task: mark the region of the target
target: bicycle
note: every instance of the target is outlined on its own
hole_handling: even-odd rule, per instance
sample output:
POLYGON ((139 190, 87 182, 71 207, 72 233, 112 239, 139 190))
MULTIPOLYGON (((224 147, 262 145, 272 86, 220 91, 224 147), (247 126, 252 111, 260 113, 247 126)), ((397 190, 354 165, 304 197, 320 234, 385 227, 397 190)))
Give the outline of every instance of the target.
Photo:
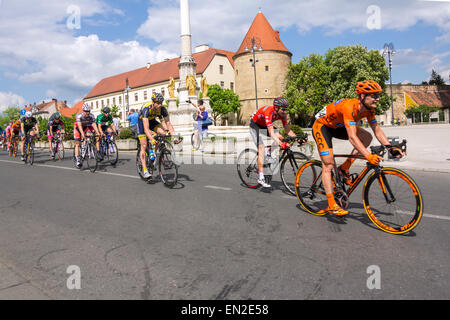
MULTIPOLYGON (((423 199, 419 188, 412 178, 402 170, 378 165, 373 165, 368 162, 360 173, 351 175, 351 184, 347 186, 344 181, 344 177, 339 172, 335 163, 332 173, 332 180, 334 188, 334 196, 338 204, 346 210, 349 206, 349 197, 365 177, 373 170, 365 182, 362 193, 364 209, 370 219, 379 229, 392 234, 404 234, 414 229, 419 223, 423 214, 423 199)), ((295 185, 296 195, 303 209, 310 214, 321 216, 327 212, 319 212, 329 206, 322 183, 322 163, 318 160, 311 160, 303 164, 299 169, 296 176, 295 185)), ((382 145, 370 148, 372 153, 383 157, 387 149, 382 145)), ((334 155, 334 158, 352 158, 366 160, 362 155, 334 155)), ((406 139, 400 144, 394 146, 406 151, 406 139)))
POLYGON ((34 161, 34 136, 29 135, 27 134, 25 138, 24 144, 24 152, 25 152, 24 157, 25 161, 24 159, 25 164, 30 163, 28 164, 33 165, 34 161))
MULTIPOLYGON (((79 166, 80 171, 81 169, 85 160, 86 162, 88 167, 91 172, 93 173, 97 170, 98 166, 98 152, 96 148, 95 135, 91 135, 93 136, 86 136, 86 138, 80 142, 80 156, 81 166, 79 166)), ((75 167, 76 165, 76 159, 74 155, 73 161, 74 159, 75 167)))
POLYGON ((107 133, 101 138, 100 143, 100 152, 103 156, 107 158, 111 165, 116 165, 118 161, 119 156, 119 152, 116 144, 109 133, 107 133))
POLYGON ((207 130, 206 137, 203 137, 200 130, 197 135, 197 143, 195 143, 195 132, 191 134, 191 144, 193 149, 198 150, 201 148, 202 144, 204 138, 208 138, 212 139, 212 140, 216 138, 216 134, 212 133, 211 133, 208 131, 207 130))
MULTIPOLYGON (((281 179, 284 186, 290 194, 295 195, 295 176, 300 165, 304 162, 309 160, 311 158, 300 152, 292 151, 291 148, 287 148, 279 155, 278 159, 265 156, 264 161, 264 169, 269 170, 269 174, 265 174, 265 179, 267 183, 271 182, 273 174, 277 171, 279 166, 281 179)), ((259 188, 259 183, 257 182, 259 174, 257 161, 258 155, 258 150, 247 148, 240 153, 237 160, 237 168, 238 174, 242 182, 246 187, 254 189, 259 188)), ((284 141, 289 143, 294 141, 299 140, 299 146, 307 142, 307 136, 286 137, 284 141)))
MULTIPOLYGON (((59 131, 56 133, 56 137, 53 138, 51 146, 53 155, 57 155, 60 161, 64 160, 65 153, 64 146, 62 141, 63 137, 63 136, 59 131)), ((56 157, 53 157, 53 160, 56 161, 56 157)))
POLYGON ((18 136, 14 136, 14 138, 11 138, 11 144, 9 148, 9 156, 15 158, 17 156, 18 146, 18 136))
MULTIPOLYGON (((145 155, 145 159, 147 167, 152 173, 157 170, 159 171, 159 176, 166 187, 173 188, 177 184, 178 172, 178 166, 175 159, 175 153, 172 145, 169 141, 172 136, 158 135, 154 138, 157 142, 155 149, 155 156, 154 160, 150 160, 150 143, 147 143, 147 146, 145 155)), ((140 157, 141 150, 139 140, 138 141, 138 149, 136 157, 136 163, 137 171, 141 179, 148 182, 152 179, 143 177, 143 169, 140 157)))

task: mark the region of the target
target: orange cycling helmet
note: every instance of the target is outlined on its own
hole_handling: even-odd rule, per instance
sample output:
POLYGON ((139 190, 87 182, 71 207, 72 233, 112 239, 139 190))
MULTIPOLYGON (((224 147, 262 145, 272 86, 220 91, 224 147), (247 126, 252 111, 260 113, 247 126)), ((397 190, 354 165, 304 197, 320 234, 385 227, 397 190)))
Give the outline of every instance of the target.
POLYGON ((359 94, 366 94, 382 92, 382 89, 380 85, 375 81, 369 80, 365 80, 367 81, 361 81, 357 83, 356 89, 356 93, 359 94))

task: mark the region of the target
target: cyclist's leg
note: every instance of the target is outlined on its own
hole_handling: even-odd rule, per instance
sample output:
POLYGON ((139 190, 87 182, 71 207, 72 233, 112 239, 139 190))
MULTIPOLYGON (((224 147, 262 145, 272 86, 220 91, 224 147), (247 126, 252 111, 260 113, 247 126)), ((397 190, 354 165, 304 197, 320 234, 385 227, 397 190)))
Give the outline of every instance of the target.
POLYGON ((344 215, 348 213, 348 212, 339 207, 336 202, 334 196, 333 190, 332 173, 334 166, 333 148, 332 141, 332 134, 328 127, 316 121, 313 126, 313 136, 316 142, 318 150, 322 163, 322 182, 326 195, 328 202, 328 207, 323 211, 328 211, 333 213, 337 215, 344 215))
POLYGON ((49 150, 52 155, 53 155, 52 144, 53 137, 50 133, 50 127, 47 128, 47 133, 49 145, 49 150))
MULTIPOLYGON (((361 141, 366 148, 371 144, 372 140, 372 135, 366 130, 358 126, 357 127, 357 136, 361 141)), ((353 158, 348 158, 340 167, 341 171, 348 172, 355 159, 353 158)), ((351 151, 351 155, 356 155, 360 152, 355 148, 351 151)), ((348 135, 346 135, 346 138, 336 137, 340 139, 348 140, 348 135)))

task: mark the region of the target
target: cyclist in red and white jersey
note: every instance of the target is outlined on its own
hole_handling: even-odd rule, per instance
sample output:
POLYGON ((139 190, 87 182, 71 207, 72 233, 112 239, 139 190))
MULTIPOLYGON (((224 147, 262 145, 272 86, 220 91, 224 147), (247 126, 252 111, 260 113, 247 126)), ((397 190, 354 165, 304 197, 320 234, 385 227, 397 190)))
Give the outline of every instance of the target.
POLYGON ((277 97, 274 101, 272 106, 266 106, 261 108, 254 114, 250 123, 250 133, 258 149, 258 173, 259 171, 258 183, 265 188, 270 188, 271 186, 266 183, 263 171, 265 151, 265 147, 263 141, 264 137, 271 137, 274 143, 273 146, 279 146, 284 149, 290 146, 290 145, 283 141, 283 137, 276 129, 273 125, 274 121, 281 120, 285 131, 290 136, 295 137, 296 135, 291 129, 287 121, 287 116, 286 111, 288 110, 289 104, 288 100, 282 97, 277 97))

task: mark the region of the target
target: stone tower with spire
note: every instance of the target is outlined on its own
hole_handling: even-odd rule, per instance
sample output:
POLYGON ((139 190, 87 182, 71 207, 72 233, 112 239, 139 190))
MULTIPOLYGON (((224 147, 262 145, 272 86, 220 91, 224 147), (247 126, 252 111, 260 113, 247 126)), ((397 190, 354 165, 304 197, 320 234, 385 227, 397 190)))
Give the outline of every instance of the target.
POLYGON ((284 45, 280 38, 279 32, 274 30, 263 14, 260 11, 256 16, 239 49, 233 57, 235 73, 235 91, 239 96, 242 106, 239 117, 240 122, 248 124, 251 116, 256 110, 256 96, 259 108, 273 103, 273 99, 284 94, 286 83, 286 77, 291 60, 292 54, 284 45), (256 71, 252 66, 254 53, 257 62, 255 63, 256 71), (255 93, 255 70, 256 72, 256 78, 257 96, 255 93))

